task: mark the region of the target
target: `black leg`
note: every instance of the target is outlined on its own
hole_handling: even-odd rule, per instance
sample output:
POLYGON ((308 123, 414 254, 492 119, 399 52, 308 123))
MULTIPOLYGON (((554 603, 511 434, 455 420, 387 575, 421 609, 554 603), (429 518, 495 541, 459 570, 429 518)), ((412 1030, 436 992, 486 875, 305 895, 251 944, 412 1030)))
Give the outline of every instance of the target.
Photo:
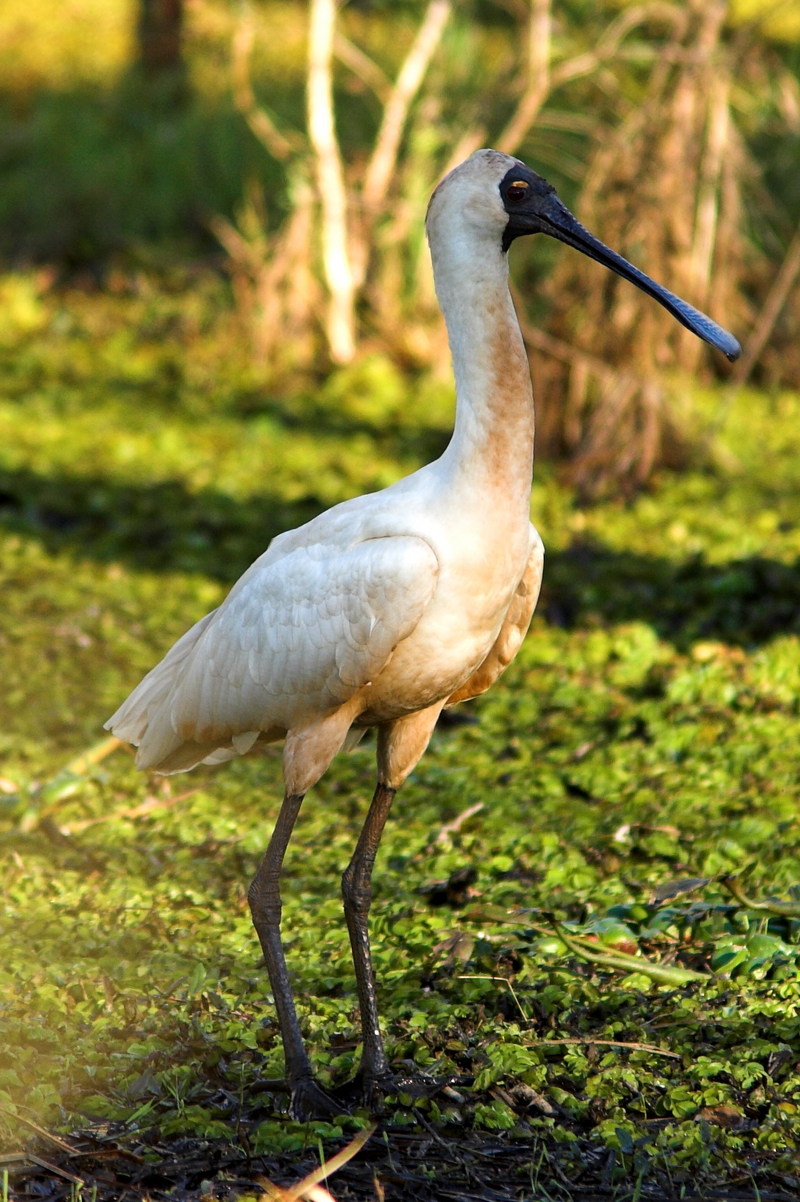
POLYGON ((315 1082, 301 1032, 294 1002, 280 934, 281 911, 280 876, 285 853, 303 800, 303 794, 290 794, 285 797, 265 855, 249 890, 248 896, 252 917, 262 948, 277 1012, 285 1053, 287 1079, 291 1093, 291 1113, 301 1119, 321 1114, 341 1113, 342 1107, 335 1104, 315 1082))
POLYGON ((359 1001, 363 1038, 363 1053, 360 1075, 366 1098, 371 1101, 376 1087, 391 1077, 385 1053, 379 1022, 375 979, 371 958, 368 931, 368 916, 372 897, 371 876, 379 843, 396 790, 379 782, 352 858, 342 877, 342 887, 345 915, 351 942, 359 1001))

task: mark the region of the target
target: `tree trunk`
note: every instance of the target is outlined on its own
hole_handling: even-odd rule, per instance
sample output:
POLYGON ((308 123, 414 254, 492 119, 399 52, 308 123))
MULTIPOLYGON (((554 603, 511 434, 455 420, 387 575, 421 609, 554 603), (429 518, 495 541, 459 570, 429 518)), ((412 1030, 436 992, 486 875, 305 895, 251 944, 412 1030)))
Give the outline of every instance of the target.
POLYGON ((182 34, 184 10, 183 0, 139 0, 139 15, 137 29, 139 64, 148 76, 161 76, 171 73, 178 73, 183 69, 182 48, 182 34))

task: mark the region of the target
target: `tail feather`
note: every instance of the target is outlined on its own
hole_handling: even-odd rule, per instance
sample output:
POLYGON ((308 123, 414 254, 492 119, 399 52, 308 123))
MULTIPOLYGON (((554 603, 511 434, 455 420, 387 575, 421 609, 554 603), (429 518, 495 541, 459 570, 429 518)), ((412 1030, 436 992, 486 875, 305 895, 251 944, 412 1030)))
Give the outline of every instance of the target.
MULTIPOLYGON (((170 717, 175 695, 180 683, 182 666, 189 660, 204 630, 213 616, 213 611, 197 623, 174 645, 161 662, 152 669, 104 725, 118 737, 138 747, 136 762, 140 768, 153 768, 165 774, 187 770, 218 750, 219 743, 200 743, 182 736, 175 729, 170 717)), ((237 754, 231 745, 232 755, 237 754)))

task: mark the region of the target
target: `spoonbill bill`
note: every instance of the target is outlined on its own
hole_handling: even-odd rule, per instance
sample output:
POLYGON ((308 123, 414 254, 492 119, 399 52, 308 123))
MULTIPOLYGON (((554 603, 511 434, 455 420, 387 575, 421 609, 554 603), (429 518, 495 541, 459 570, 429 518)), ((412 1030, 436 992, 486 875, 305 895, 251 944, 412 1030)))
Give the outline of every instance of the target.
POLYGON ((137 765, 165 775, 227 760, 283 739, 284 796, 269 844, 248 893, 252 917, 261 944, 282 1034, 292 1113, 299 1116, 341 1108, 317 1085, 301 1033, 280 935, 282 864, 302 801, 340 750, 355 744, 368 726, 377 728, 377 786, 352 857, 342 877, 344 912, 350 937, 364 1043, 356 1082, 370 1104, 394 1085, 382 1038, 368 934, 372 868, 393 798, 424 752, 442 708, 485 692, 512 661, 525 635, 538 597, 543 567, 543 543, 529 519, 534 439, 534 407, 528 359, 509 291, 507 251, 519 235, 545 233, 580 251, 645 291, 698 336, 734 360, 741 350, 732 335, 604 245, 576 220, 547 181, 523 163, 495 150, 482 148, 453 170, 435 188, 426 217, 437 297, 446 321, 458 397, 452 438, 440 458, 379 492, 349 499, 275 539, 238 581, 220 606, 197 622, 147 675, 107 723, 116 736, 138 746, 137 765))

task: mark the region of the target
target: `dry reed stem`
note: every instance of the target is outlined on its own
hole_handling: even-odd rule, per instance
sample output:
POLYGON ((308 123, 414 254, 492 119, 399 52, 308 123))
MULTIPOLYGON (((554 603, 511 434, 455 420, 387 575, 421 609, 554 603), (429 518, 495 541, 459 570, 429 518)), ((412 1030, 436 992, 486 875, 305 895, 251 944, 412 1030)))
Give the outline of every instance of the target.
POLYGON ((431 0, 413 43, 402 65, 386 102, 382 121, 364 178, 362 201, 367 214, 375 214, 384 203, 391 179, 396 170, 401 138, 411 105, 420 88, 434 53, 439 44, 452 8, 450 0, 431 0))
MULTIPOLYGON (((210 226, 229 254, 236 302, 253 340, 256 360, 275 369, 314 361, 317 349, 314 333, 321 322, 330 358, 336 363, 348 363, 356 353, 358 300, 363 296, 372 264, 381 256, 374 231, 386 210, 386 198, 397 176, 402 138, 413 107, 452 10, 451 0, 431 0, 393 84, 378 66, 336 30, 337 0, 311 0, 307 79, 307 121, 309 138, 284 134, 257 104, 249 72, 253 40, 252 20, 242 20, 233 42, 234 97, 250 128, 273 156, 289 163, 296 180, 303 176, 308 155, 315 188, 298 186, 290 213, 279 233, 270 236, 262 197, 252 193, 237 227, 217 217, 210 226), (374 91, 383 102, 383 116, 361 183, 348 188, 335 122, 332 68, 334 54, 374 91), (317 261, 317 244, 321 246, 321 262, 317 261), (294 353, 286 351, 291 341, 294 353)), ((398 298, 394 296, 393 322, 398 323, 398 298)), ((384 309, 389 298, 383 290, 378 308, 384 309)))
POLYGON ((745 352, 739 362, 734 367, 731 378, 733 383, 740 385, 746 382, 776 326, 782 311, 800 275, 800 226, 798 226, 790 243, 781 266, 762 306, 756 324, 746 345, 745 352))
POLYGON ((387 104, 392 84, 388 77, 378 65, 363 51, 337 30, 334 37, 334 53, 338 60, 370 89, 382 104, 387 104))
POLYGON ((307 124, 313 155, 321 223, 322 265, 328 300, 324 325, 331 356, 334 362, 342 364, 351 361, 355 353, 355 308, 356 286, 349 246, 348 219, 348 201, 341 150, 335 128, 332 71, 333 44, 337 9, 335 0, 311 0, 310 11, 307 86, 307 124))
POLYGON ((254 28, 251 15, 246 11, 233 36, 231 64, 232 85, 235 104, 244 117, 252 131, 273 157, 284 162, 302 148, 304 140, 296 134, 284 134, 256 101, 249 70, 249 64, 254 38, 254 28))
POLYGON ((497 148, 507 153, 513 153, 523 141, 540 111, 551 90, 550 73, 552 18, 550 0, 531 0, 530 14, 528 24, 528 53, 525 89, 513 115, 496 140, 497 148))
MULTIPOLYGON (((723 39, 725 4, 693 0, 688 5, 662 4, 630 10, 626 29, 655 11, 665 26, 665 42, 654 60, 645 96, 628 114, 616 134, 598 148, 587 173, 579 205, 580 216, 590 227, 599 222, 604 240, 638 260, 648 273, 725 321, 733 321, 739 304, 739 275, 743 258, 738 232, 745 153, 729 112, 735 61, 723 39)), ((596 266, 574 256, 563 256, 546 286, 555 308, 551 331, 564 332, 582 349, 589 346, 607 361, 602 372, 581 355, 572 363, 546 364, 540 445, 572 458, 570 475, 586 498, 611 490, 629 493, 642 486, 659 464, 680 465, 689 445, 659 377, 664 368, 677 366, 694 375, 707 355, 701 343, 625 282, 598 274, 596 266), (573 332, 570 297, 584 296, 584 324, 573 332)))

